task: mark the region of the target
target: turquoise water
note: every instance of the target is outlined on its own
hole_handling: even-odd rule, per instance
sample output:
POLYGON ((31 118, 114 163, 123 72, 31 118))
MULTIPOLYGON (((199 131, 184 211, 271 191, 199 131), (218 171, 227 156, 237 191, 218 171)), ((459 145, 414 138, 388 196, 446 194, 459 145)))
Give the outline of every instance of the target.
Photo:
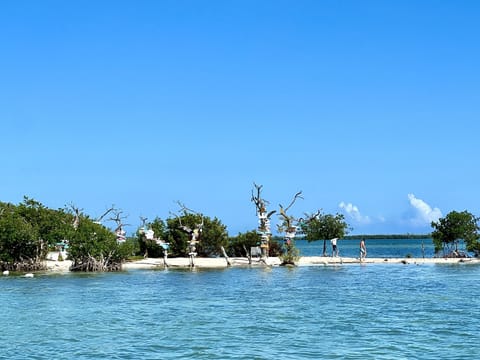
POLYGON ((349 265, 285 268, 235 268, 219 270, 138 270, 119 273, 93 274, 38 274, 34 279, 12 276, 0 278, 0 340, 1 344, 0 359, 440 359, 475 359, 480 357, 479 341, 480 299, 480 266, 467 264, 451 265, 353 264, 349 265))
MULTIPOLYGON (((378 258, 402 258, 408 256, 422 258, 424 256, 428 258, 434 257, 434 247, 432 239, 377 239, 371 240, 367 239, 366 242, 368 256, 378 258), (423 245, 423 253, 422 250, 422 243, 423 245)), ((321 256, 323 253, 323 241, 315 241, 310 243, 305 240, 297 240, 296 244, 300 251, 302 256, 321 256)), ((359 257, 359 240, 346 240, 340 239, 337 243, 339 250, 339 255, 346 257, 359 257)), ((326 241, 327 254, 331 256, 332 250, 330 241, 326 241)), ((464 245, 461 243, 461 249, 464 249, 464 245)))

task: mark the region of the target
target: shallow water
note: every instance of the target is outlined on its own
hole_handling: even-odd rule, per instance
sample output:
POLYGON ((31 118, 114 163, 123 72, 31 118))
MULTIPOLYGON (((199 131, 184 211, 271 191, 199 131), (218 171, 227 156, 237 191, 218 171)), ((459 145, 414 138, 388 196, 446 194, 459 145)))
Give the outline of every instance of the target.
MULTIPOLYGON (((366 242, 368 256, 376 258, 396 258, 413 257, 420 258, 424 257, 429 258, 433 257, 435 253, 432 239, 367 239, 366 242)), ((302 256, 321 256, 323 253, 324 240, 320 241, 309 242, 305 240, 297 240, 296 245, 299 249, 302 256)), ((340 256, 349 257, 359 257, 359 240, 346 240, 342 239, 337 242, 340 256)), ((331 255, 332 249, 330 241, 326 241, 326 250, 328 255, 331 255)), ((465 250, 462 243, 459 249, 465 250)))
POLYGON ((354 265, 262 269, 234 268, 230 269, 189 271, 183 270, 140 270, 109 274, 92 274, 40 275, 30 279, 12 276, 0 278, 1 359, 318 359, 462 359, 479 357, 478 338, 480 314, 480 266, 468 264, 451 265, 352 264, 354 265))

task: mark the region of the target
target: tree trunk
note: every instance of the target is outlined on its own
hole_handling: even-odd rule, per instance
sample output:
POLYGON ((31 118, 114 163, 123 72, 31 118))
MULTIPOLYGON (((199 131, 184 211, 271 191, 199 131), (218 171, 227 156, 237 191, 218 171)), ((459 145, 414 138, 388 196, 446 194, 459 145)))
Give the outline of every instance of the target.
POLYGON ((231 264, 228 257, 226 252, 223 246, 221 246, 221 248, 223 255, 225 258, 228 266, 231 266, 231 264))
POLYGON ((252 264, 252 260, 251 253, 246 249, 245 245, 243 245, 244 251, 245 249, 246 256, 248 259, 249 265, 251 265, 252 264))

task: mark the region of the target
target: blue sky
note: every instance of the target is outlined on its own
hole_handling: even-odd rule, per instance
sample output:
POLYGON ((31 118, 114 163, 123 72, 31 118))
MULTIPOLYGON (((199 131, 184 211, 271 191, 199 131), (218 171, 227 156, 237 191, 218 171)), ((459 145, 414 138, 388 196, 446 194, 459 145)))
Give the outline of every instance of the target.
POLYGON ((254 182, 263 185, 263 195, 272 210, 287 204, 300 189, 305 199, 297 201, 288 213, 297 217, 317 211, 345 214, 354 234, 379 233, 430 233, 430 222, 454 210, 480 215, 478 151, 480 88, 479 54, 480 3, 471 1, 40 1, 5 1, 0 4, 0 148, 1 154, 0 201, 19 203, 25 194, 55 209, 72 202, 94 218, 113 204, 124 211, 132 233, 141 222, 138 216, 167 218, 179 210, 178 201, 199 212, 221 219, 231 235, 256 228, 255 205, 249 201, 254 182))

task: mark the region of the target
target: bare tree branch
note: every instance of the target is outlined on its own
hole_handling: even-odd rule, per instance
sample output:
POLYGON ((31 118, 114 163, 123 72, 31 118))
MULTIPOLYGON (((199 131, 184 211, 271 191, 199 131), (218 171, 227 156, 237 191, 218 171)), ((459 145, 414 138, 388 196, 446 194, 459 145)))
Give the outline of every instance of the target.
POLYGON ((127 218, 129 216, 123 216, 122 217, 123 211, 115 209, 113 211, 114 215, 115 216, 108 219, 112 221, 113 221, 117 224, 117 228, 115 229, 115 233, 116 232, 120 231, 123 227, 128 225, 130 224, 125 224, 124 225, 123 220, 127 218))
POLYGON ((314 213, 310 214, 306 213, 304 213, 305 217, 304 223, 308 223, 316 219, 321 215, 321 208, 314 213))
POLYGON ((142 221, 142 227, 145 227, 147 219, 149 218, 140 216, 140 220, 142 221))
POLYGON ((301 196, 302 192, 303 191, 300 191, 296 193, 293 199, 289 205, 285 208, 285 212, 288 211, 288 210, 295 202, 297 198, 305 199, 301 196))
POLYGON ((185 204, 184 204, 179 201, 175 202, 180 206, 181 210, 182 211, 188 213, 199 214, 199 213, 185 206, 185 204))
POLYGON ((112 206, 105 211, 99 218, 97 218, 96 222, 100 223, 106 215, 115 210, 114 204, 112 204, 112 206))
POLYGON ((75 230, 78 228, 80 221, 80 215, 83 210, 77 207, 71 202, 69 205, 72 212, 73 212, 74 218, 73 224, 72 224, 75 230))
POLYGON ((301 195, 303 191, 298 191, 295 195, 293 199, 289 205, 285 208, 280 204, 279 205, 279 214, 283 219, 283 224, 277 226, 278 230, 281 232, 286 229, 291 228, 294 221, 298 221, 297 219, 292 216, 287 215, 287 212, 289 208, 293 205, 298 198, 303 199, 301 195))

